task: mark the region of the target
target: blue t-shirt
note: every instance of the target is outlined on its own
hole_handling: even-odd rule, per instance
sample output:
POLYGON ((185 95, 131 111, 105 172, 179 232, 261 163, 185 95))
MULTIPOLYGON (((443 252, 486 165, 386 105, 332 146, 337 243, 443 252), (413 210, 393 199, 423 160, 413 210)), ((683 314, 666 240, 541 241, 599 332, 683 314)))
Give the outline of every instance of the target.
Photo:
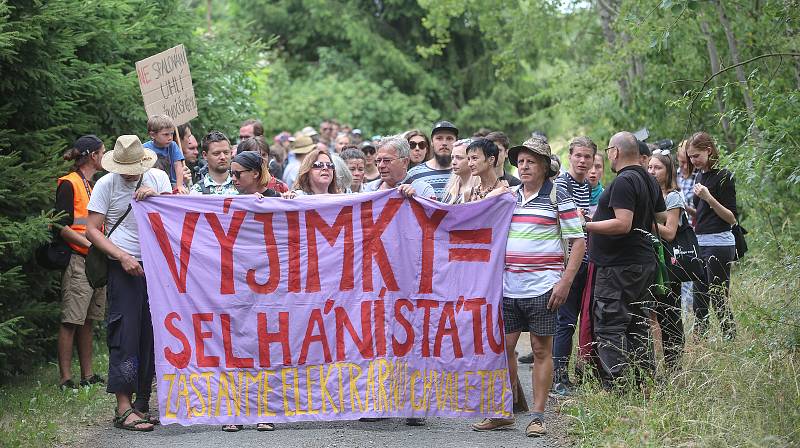
POLYGON ((177 177, 174 168, 174 162, 184 160, 185 158, 182 152, 176 142, 172 141, 168 148, 161 148, 156 146, 153 140, 151 140, 143 144, 144 147, 155 152, 157 156, 167 158, 169 161, 169 170, 168 172, 171 184, 177 184, 177 177))

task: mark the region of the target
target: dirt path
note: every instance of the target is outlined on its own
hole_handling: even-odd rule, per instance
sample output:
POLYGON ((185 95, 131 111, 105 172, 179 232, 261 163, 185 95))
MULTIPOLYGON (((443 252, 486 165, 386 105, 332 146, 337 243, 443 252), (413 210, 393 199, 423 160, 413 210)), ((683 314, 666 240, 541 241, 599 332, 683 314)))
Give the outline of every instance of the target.
MULTIPOLYGON (((532 447, 563 447, 568 445, 564 418, 553 411, 555 403, 552 399, 548 404, 546 419, 549 435, 536 439, 524 437, 524 429, 530 419, 524 414, 517 414, 517 423, 513 429, 482 433, 470 430, 471 420, 431 418, 424 427, 407 427, 402 419, 392 419, 371 423, 354 421, 310 422, 278 424, 275 432, 257 432, 251 427, 237 433, 225 433, 217 426, 201 426, 183 427, 178 425, 160 426, 151 433, 137 433, 114 429, 107 418, 91 426, 84 437, 74 446, 97 447, 120 447, 139 446, 199 448, 206 447, 218 448, 226 446, 249 447, 277 446, 282 447, 407 447, 411 446, 496 448, 521 446, 532 447)), ((520 369, 520 376, 530 404, 532 403, 530 366, 524 364, 520 369)), ((529 343, 521 338, 518 350, 526 354, 530 349, 529 343)))

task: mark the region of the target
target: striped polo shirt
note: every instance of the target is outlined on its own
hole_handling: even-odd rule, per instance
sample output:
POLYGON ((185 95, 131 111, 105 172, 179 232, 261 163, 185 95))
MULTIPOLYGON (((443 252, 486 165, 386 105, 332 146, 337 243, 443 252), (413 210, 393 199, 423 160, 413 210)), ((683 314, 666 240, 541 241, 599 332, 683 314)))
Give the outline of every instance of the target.
POLYGON ((537 194, 525 199, 522 193, 522 186, 510 188, 517 198, 506 247, 504 280, 504 296, 514 298, 530 298, 539 296, 550 290, 561 278, 564 267, 564 254, 561 239, 584 238, 576 206, 566 189, 562 186, 557 187, 556 194, 558 217, 549 197, 554 185, 548 178, 537 194), (560 236, 557 218, 561 228, 560 236))
MULTIPOLYGON (((574 179, 569 172, 565 172, 557 177, 556 184, 564 187, 571 196, 574 202, 578 208, 584 210, 587 214, 591 214, 591 187, 587 180, 581 183, 574 179)), ((585 252, 583 261, 588 263, 588 250, 585 251, 585 252)), ((586 242, 586 247, 588 248, 588 239, 586 242)))
POLYGON ((405 183, 410 183, 417 180, 421 180, 429 184, 434 190, 437 200, 441 202, 444 198, 446 186, 452 174, 452 169, 438 170, 428 167, 426 163, 422 163, 408 170, 408 176, 405 183))

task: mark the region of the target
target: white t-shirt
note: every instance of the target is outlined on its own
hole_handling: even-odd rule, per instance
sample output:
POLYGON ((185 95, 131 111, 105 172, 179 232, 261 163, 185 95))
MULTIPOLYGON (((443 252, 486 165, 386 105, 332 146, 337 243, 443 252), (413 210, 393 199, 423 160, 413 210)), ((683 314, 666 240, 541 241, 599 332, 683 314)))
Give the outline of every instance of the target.
MULTIPOLYGON (((133 199, 133 194, 138 180, 127 182, 120 174, 110 173, 98 179, 95 185, 87 207, 89 211, 104 214, 106 233, 110 230, 121 216, 125 213, 130 203, 133 199)), ((110 241, 124 251, 141 261, 141 252, 139 242, 137 223, 132 210, 125 219, 110 236, 110 241)), ((143 174, 142 186, 148 186, 160 194, 172 191, 169 177, 165 171, 151 168, 143 174)))

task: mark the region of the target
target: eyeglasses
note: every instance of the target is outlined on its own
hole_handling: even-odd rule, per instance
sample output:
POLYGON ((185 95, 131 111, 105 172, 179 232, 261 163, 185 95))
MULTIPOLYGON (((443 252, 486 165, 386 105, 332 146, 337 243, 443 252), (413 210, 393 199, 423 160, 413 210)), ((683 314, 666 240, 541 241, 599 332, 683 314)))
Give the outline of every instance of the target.
POLYGON ((387 165, 393 162, 393 161, 406 158, 407 157, 398 157, 396 158, 379 158, 375 159, 375 161, 376 165, 387 164, 387 165))
POLYGON ((617 149, 617 147, 612 145, 613 146, 610 146, 606 148, 605 149, 605 153, 607 154, 610 149, 617 149))
POLYGON ((335 169, 335 165, 333 163, 329 162, 321 162, 317 161, 319 162, 314 162, 312 165, 312 169, 324 169, 333 170, 335 169))
POLYGON ((671 154, 670 150, 666 149, 657 149, 652 151, 653 154, 668 156, 671 154))
POLYGON ((230 174, 237 179, 240 179, 242 173, 251 171, 253 170, 242 170, 240 171, 230 170, 230 174))
POLYGON ((418 142, 414 141, 409 141, 409 145, 411 150, 415 150, 418 146, 420 150, 426 150, 428 146, 427 147, 427 142, 423 140, 418 142))

